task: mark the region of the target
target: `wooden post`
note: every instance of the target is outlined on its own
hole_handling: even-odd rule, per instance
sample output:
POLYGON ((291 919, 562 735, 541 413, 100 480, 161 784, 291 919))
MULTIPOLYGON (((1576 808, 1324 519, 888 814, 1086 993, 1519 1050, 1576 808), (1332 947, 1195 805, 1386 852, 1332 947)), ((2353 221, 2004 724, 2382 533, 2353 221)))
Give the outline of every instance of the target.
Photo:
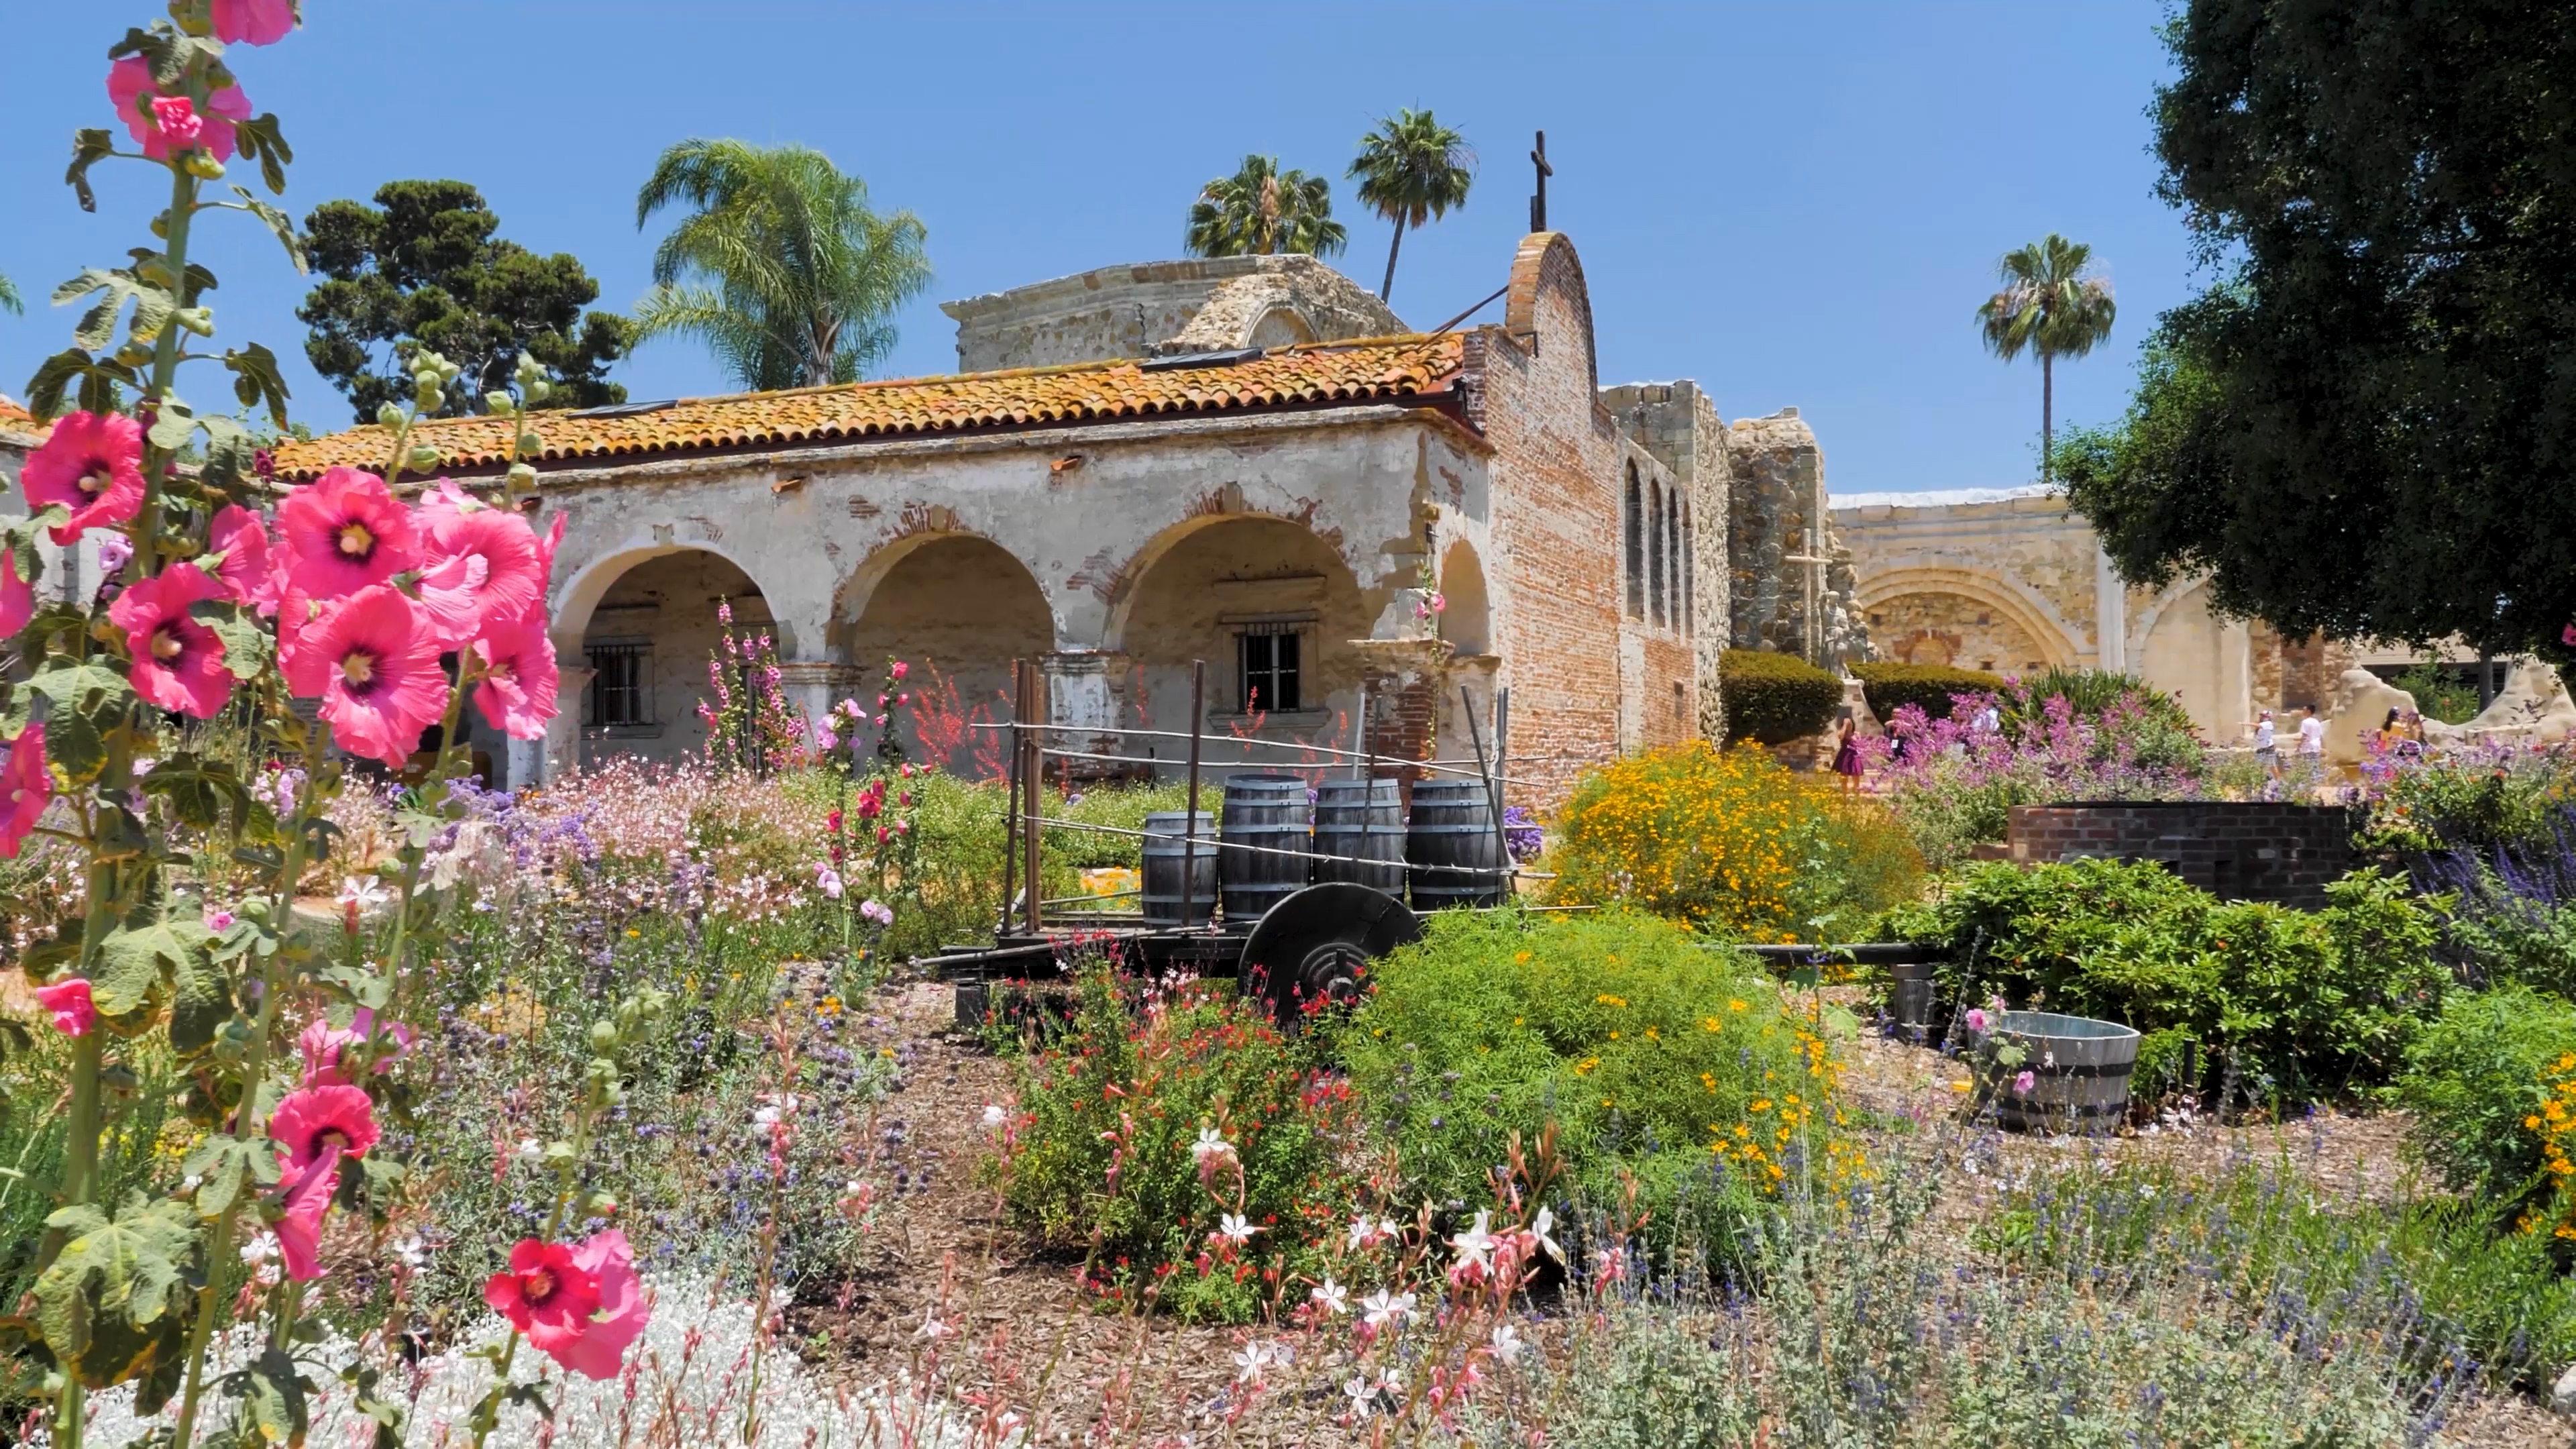
POLYGON ((1028 879, 1028 934, 1036 937, 1045 927, 1039 898, 1047 893, 1038 886, 1038 840, 1047 830, 1037 823, 1044 818, 1043 801, 1046 797, 1046 755, 1037 752, 1046 748, 1046 737, 1041 730, 1041 719, 1046 719, 1046 671, 1038 660, 1028 660, 1028 686, 1023 693, 1028 702, 1028 762, 1020 770, 1020 778, 1028 782, 1028 825, 1019 841, 1029 856, 1023 872, 1028 879))
POLYGON ((1194 924, 1194 863, 1201 774, 1201 738, 1203 729, 1205 664, 1203 660, 1193 660, 1190 710, 1191 728, 1187 769, 1187 788, 1184 817, 1184 843, 1180 889, 1182 926, 1185 930, 1194 924))
POLYGON ((1364 680, 1359 687, 1357 711, 1354 717, 1353 749, 1355 757, 1352 766, 1354 779, 1366 780, 1372 772, 1367 759, 1368 713, 1369 700, 1367 686, 1364 680))
POLYGON ((997 935, 1009 931, 1015 906, 1019 827, 1021 804, 1023 745, 1021 725, 1025 700, 1025 660, 1014 659, 1011 672, 1012 688, 1010 746, 1006 816, 1005 877, 997 935))

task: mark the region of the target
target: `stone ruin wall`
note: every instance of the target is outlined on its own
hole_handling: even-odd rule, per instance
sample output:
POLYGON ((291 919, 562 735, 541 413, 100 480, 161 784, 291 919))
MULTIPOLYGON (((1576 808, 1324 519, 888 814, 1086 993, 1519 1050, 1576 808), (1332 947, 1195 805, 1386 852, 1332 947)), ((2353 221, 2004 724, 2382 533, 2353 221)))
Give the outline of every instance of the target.
POLYGON ((1601 401, 1624 434, 1668 470, 1689 502, 1693 525, 1692 604, 1695 621, 1697 695, 1692 704, 1697 732, 1709 738, 1723 738, 1724 721, 1718 681, 1718 654, 1729 645, 1733 607, 1728 531, 1719 523, 1729 518, 1735 489, 1726 448, 1727 431, 1710 396, 1689 379, 1663 384, 1630 384, 1601 389, 1601 401))
POLYGON ((1732 608, 1731 647, 1797 654, 1820 664, 1872 658, 1867 627, 1852 604, 1858 586, 1850 558, 1833 534, 1820 446, 1794 406, 1767 417, 1737 421, 1724 431, 1732 488, 1729 518, 1729 561, 1732 608), (1816 566, 1789 560, 1801 557, 1827 558, 1813 606, 1818 616, 1810 626, 1807 582, 1816 566))
POLYGON ((1375 296, 1313 257, 1299 255, 1194 259, 1116 266, 943 304, 941 309, 958 322, 958 368, 962 373, 1032 367, 1400 334, 1407 329, 1375 296))

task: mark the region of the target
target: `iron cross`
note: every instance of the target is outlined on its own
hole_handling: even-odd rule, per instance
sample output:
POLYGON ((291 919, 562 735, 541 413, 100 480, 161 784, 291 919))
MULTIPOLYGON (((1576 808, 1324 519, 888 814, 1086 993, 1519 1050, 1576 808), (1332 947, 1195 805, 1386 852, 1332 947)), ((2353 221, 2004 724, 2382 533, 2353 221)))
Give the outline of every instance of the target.
POLYGON ((1536 133, 1536 144, 1530 155, 1536 174, 1536 190, 1530 204, 1531 232, 1543 232, 1547 230, 1546 211, 1546 181, 1554 172, 1545 155, 1545 135, 1542 129, 1536 133))

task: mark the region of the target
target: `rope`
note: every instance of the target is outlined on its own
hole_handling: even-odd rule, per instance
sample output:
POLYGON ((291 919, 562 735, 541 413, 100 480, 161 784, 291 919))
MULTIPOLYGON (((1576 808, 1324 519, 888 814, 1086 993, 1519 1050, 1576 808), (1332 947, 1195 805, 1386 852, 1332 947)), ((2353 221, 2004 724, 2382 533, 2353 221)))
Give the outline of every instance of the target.
POLYGON ((1519 874, 1516 866, 1489 867, 1428 865, 1409 862, 1322 854, 1252 845, 1203 836, 1136 829, 1040 817, 1040 826, 1090 831, 1148 840, 1180 842, 1186 839, 1208 840, 1218 857, 1227 852, 1257 853, 1326 862, 1397 868, 1403 870, 1510 876, 1519 874))
MULTIPOLYGON (((1179 769, 1182 762, 1049 748, 1041 748, 1041 755, 1053 758, 1179 769)), ((1481 774, 1471 769, 1446 768, 1434 763, 1391 761, 1396 764, 1408 764, 1446 774, 1456 774, 1482 780, 1481 774)), ((1296 767, 1265 766, 1256 761, 1203 761, 1201 769, 1246 768, 1292 768, 1296 767)), ((1496 782, 1539 789, 1536 782, 1512 779, 1497 775, 1496 782)), ((1336 768, 1330 765, 1319 764, 1303 767, 1318 770, 1336 768)))

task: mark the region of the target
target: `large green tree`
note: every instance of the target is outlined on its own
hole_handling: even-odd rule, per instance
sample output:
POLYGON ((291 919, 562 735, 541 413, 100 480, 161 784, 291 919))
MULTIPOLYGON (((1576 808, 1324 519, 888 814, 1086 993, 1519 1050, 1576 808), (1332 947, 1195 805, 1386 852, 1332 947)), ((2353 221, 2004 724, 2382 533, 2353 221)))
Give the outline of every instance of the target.
POLYGON ((2039 361, 2043 376, 2042 480, 2053 477, 2053 367, 2058 357, 2081 358, 2109 336, 2117 310, 2108 284, 2093 271, 2091 247, 2052 232, 2037 242, 2005 254, 1998 266, 2001 288, 1979 307, 1977 315, 1987 347, 2008 362, 2028 351, 2039 361))
POLYGON ((480 411, 485 394, 507 387, 522 351, 546 366, 554 385, 550 406, 585 407, 623 402, 626 391, 603 375, 631 346, 632 324, 614 313, 584 310, 600 290, 576 258, 564 252, 545 257, 495 235, 500 223, 474 186, 454 180, 401 180, 379 187, 372 206, 352 199, 327 202, 306 216, 303 241, 320 281, 295 314, 311 328, 305 355, 348 399, 360 421, 372 419, 382 403, 411 398, 414 382, 402 363, 414 346, 426 346, 462 367, 441 416, 480 411))
POLYGON ((1381 122, 1361 139, 1359 152, 1347 175, 1359 181, 1357 196, 1361 203, 1392 223, 1393 233, 1380 300, 1389 300, 1402 238, 1408 227, 1417 229, 1465 203, 1474 180, 1475 155, 1458 132, 1439 123, 1431 111, 1406 108, 1381 122))
POLYGON ((2497 653, 2533 650, 2566 656, 2561 633, 2576 614, 2576 10, 2556 0, 2339 0, 2195 0, 2168 28, 2176 78, 2159 92, 2155 113, 2165 195, 2181 209, 2220 284, 2161 319, 2129 421, 2089 445, 2069 489, 2128 578, 2150 584, 2206 569, 2219 606, 2304 632, 2425 645, 2452 635, 2497 653))
POLYGON ((898 337, 891 317, 931 281, 924 225, 908 210, 882 216, 872 210, 862 178, 841 172, 823 153, 796 144, 763 148, 734 140, 688 139, 666 150, 637 196, 637 228, 666 206, 690 208, 655 250, 654 289, 638 305, 639 338, 692 337, 704 342, 743 387, 764 390, 855 381, 889 355, 898 337))
POLYGON ((1247 155, 1237 173, 1209 181, 1189 210, 1184 245, 1191 254, 1212 257, 1289 253, 1323 256, 1340 253, 1347 244, 1346 228, 1332 219, 1329 182, 1298 170, 1280 171, 1276 157, 1247 155))

